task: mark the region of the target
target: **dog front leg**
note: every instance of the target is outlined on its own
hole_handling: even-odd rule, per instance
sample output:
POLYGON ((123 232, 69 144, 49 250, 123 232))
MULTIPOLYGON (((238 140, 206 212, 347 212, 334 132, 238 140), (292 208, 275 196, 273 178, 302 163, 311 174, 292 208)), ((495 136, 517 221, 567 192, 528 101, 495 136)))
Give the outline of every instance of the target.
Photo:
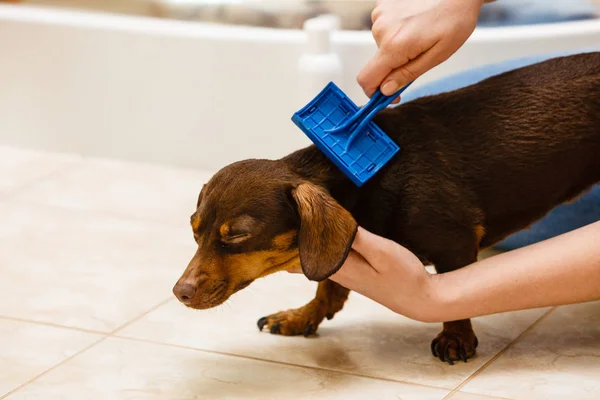
POLYGON ((266 317, 260 318, 257 323, 259 329, 261 330, 265 327, 273 334, 280 334, 288 336, 297 335, 303 335, 306 337, 315 333, 319 325, 325 318, 332 319, 335 314, 342 309, 345 302, 349 294, 349 290, 338 284, 330 280, 319 282, 315 298, 303 307, 280 312, 266 317))
MULTIPOLYGON (((478 345, 478 340, 472 328, 470 319, 451 321, 443 323, 443 329, 431 343, 431 350, 433 355, 441 360, 453 365, 455 361, 461 360, 465 362, 470 358, 474 356, 478 345)), ((453 264, 436 264, 435 266, 438 273, 450 272, 463 266, 457 267, 450 266, 453 264)), ((472 262, 476 261, 476 257, 471 261, 472 262)), ((464 264, 465 266, 471 262, 464 264)))

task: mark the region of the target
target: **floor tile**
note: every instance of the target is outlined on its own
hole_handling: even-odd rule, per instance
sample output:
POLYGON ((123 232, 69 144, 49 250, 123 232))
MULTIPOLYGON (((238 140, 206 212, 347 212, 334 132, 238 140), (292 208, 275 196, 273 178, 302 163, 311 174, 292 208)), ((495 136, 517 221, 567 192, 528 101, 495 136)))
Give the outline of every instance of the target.
POLYGON ((61 399, 128 400, 167 399, 171 400, 258 399, 262 400, 311 399, 343 400, 358 399, 442 399, 448 392, 443 390, 369 379, 342 374, 212 354, 186 349, 115 339, 108 339, 52 371, 8 398, 12 400, 23 399, 61 399))
POLYGON ((54 172, 65 168, 70 165, 80 161, 80 157, 72 155, 62 155, 31 150, 13 148, 13 147, 0 146, 0 195, 9 193, 17 189, 22 188, 31 183, 54 172))
POLYGON ((513 345, 498 359, 461 389, 462 391, 521 399, 542 399, 546 400, 557 399, 599 399, 600 393, 600 302, 559 307, 513 345))
POLYGON ((101 338, 103 336, 62 328, 57 328, 31 323, 0 319, 0 397, 14 389, 101 338))
POLYGON ((350 299, 344 308, 333 320, 324 322, 319 329, 319 336, 311 338, 280 336, 258 331, 256 324, 258 318, 278 311, 299 306, 312 299, 316 284, 307 281, 303 276, 280 273, 260 280, 233 297, 226 306, 206 311, 191 310, 174 301, 151 313, 119 333, 126 336, 225 352, 366 375, 453 389, 509 343, 542 315, 543 309, 498 315, 475 319, 474 324, 479 340, 478 356, 467 363, 458 363, 452 366, 433 358, 430 352, 430 342, 441 329, 441 324, 425 324, 406 319, 355 293, 351 293, 350 299))
POLYGON ((445 399, 446 400, 509 400, 509 399, 497 397, 488 396, 484 395, 467 393, 463 392, 455 392, 450 396, 445 399))
POLYGON ((43 321, 93 330, 109 331, 137 316, 171 295, 171 288, 196 249, 187 227, 180 229, 157 223, 100 216, 90 212, 75 211, 38 205, 7 204, 0 205, 0 272, 0 315, 43 321))
POLYGON ((43 182, 19 194, 18 199, 40 204, 47 204, 76 209, 109 212, 127 216, 187 225, 196 205, 197 197, 204 183, 210 178, 211 174, 206 172, 101 159, 86 159, 81 165, 43 182))

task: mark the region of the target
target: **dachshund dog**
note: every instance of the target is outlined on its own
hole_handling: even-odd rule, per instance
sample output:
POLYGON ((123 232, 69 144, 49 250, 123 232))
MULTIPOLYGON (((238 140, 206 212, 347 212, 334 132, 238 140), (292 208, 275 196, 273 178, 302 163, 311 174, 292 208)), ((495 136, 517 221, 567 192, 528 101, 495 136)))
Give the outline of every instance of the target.
MULTIPOLYGON (((403 245, 442 274, 475 262, 479 251, 534 223, 555 207, 577 197, 600 181, 600 51, 556 58, 497 75, 470 86, 450 92, 421 98, 380 112, 374 120, 401 148, 400 152, 361 188, 357 187, 314 146, 306 147, 278 160, 251 159, 234 163, 218 171, 201 190, 190 222, 198 249, 172 291, 188 307, 203 309, 215 307, 259 278, 275 272, 300 267, 308 279, 319 282, 315 298, 303 307, 274 314, 258 320, 259 329, 266 327, 274 334, 307 336, 315 333, 324 318, 331 319, 343 306, 350 291, 328 279, 345 261, 359 225, 372 232, 403 245)), ((466 360, 474 355, 478 342, 469 319, 444 322, 442 331, 432 342, 433 355, 451 364, 458 360, 466 360)))

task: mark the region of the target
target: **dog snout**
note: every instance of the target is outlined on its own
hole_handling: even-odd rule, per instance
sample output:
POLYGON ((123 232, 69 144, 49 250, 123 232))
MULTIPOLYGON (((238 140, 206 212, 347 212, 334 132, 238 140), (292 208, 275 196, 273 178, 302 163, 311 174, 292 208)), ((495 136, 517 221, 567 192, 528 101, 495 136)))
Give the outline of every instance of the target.
POLYGON ((185 304, 189 304, 195 295, 196 293, 196 287, 189 283, 185 282, 183 283, 178 283, 173 287, 173 292, 180 302, 185 304))

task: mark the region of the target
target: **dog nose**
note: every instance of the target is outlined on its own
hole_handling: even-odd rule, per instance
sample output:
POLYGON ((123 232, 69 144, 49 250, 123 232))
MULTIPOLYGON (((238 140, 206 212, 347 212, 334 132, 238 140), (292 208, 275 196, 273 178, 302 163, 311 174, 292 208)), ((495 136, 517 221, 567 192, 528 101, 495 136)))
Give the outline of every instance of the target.
POLYGON ((178 299, 184 304, 188 304, 194 296, 196 292, 196 288, 192 285, 188 283, 184 283, 180 284, 176 284, 173 289, 173 292, 178 299))

